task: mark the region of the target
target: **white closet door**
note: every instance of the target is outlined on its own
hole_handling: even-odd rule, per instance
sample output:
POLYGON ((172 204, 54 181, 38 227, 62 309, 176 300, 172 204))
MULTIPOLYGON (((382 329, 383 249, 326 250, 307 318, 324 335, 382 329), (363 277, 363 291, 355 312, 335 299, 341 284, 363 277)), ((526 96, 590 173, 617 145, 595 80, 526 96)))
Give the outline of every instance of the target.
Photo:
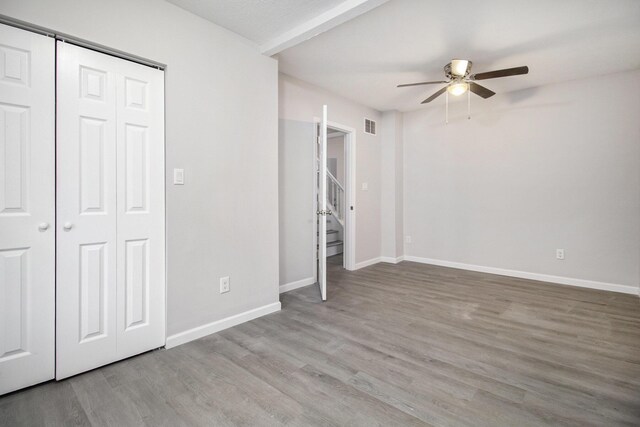
POLYGON ((54 368, 55 253, 54 206, 54 39, 0 24, 0 395, 5 393, 53 378, 54 368))
POLYGON ((56 378, 60 379, 116 360, 116 220, 117 216, 116 197, 116 78, 112 65, 114 58, 58 41, 57 70, 57 311, 56 378))
POLYGON ((117 254, 118 359, 165 345, 165 251, 164 228, 164 75, 162 71, 127 61, 119 60, 117 78, 117 254))
POLYGON ((165 340, 164 303, 164 190, 163 79, 161 71, 65 43, 58 43, 58 194, 57 319, 57 341, 56 378, 61 379, 163 345, 165 340))

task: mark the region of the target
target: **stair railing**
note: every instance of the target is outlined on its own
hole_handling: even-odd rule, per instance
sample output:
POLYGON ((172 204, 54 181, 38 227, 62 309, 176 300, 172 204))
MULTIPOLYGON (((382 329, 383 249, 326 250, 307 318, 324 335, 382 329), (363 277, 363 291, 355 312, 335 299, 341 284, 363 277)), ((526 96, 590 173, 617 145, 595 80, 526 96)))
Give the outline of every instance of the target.
POLYGON ((329 207, 335 217, 342 226, 344 226, 344 218, 345 192, 344 188, 332 174, 327 169, 327 202, 330 206, 329 207))

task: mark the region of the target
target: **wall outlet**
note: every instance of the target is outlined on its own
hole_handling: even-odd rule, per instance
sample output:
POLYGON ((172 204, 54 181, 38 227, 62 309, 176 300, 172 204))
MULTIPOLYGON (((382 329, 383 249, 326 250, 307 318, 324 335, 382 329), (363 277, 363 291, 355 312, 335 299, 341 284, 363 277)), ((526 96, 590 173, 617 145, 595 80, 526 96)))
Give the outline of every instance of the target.
POLYGON ((556 249, 556 258, 559 260, 564 260, 565 256, 564 251, 564 249, 556 249))
POLYGON ((230 278, 231 277, 228 276, 220 278, 220 293, 226 293, 230 291, 230 278))
POLYGON ((412 243, 412 239, 411 236, 407 235, 406 237, 405 235, 405 243, 409 244, 412 243))
POLYGON ((367 182, 363 182, 362 185, 362 189, 363 191, 367 191, 368 189, 368 184, 367 182))

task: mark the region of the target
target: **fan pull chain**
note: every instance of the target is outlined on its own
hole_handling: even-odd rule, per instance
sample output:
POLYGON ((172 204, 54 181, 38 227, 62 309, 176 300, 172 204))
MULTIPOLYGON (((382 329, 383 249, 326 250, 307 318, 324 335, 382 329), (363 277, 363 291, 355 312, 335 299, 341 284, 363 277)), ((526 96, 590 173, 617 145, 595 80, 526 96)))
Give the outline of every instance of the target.
POLYGON ((445 92, 446 96, 446 115, 445 120, 447 125, 449 123, 448 118, 448 112, 449 100, 448 91, 445 92))
POLYGON ((471 118, 470 101, 471 97, 470 96, 471 91, 469 90, 467 90, 468 96, 468 117, 469 121, 471 118))

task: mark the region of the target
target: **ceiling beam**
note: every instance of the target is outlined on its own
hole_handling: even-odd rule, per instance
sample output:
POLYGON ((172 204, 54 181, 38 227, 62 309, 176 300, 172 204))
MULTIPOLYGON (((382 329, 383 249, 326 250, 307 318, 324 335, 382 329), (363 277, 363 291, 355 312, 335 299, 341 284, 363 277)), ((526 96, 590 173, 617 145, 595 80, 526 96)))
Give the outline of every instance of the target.
POLYGON ((385 3, 390 0, 347 0, 337 6, 294 28, 276 37, 260 46, 260 50, 264 55, 271 56, 331 29, 343 23, 369 11, 385 3))

